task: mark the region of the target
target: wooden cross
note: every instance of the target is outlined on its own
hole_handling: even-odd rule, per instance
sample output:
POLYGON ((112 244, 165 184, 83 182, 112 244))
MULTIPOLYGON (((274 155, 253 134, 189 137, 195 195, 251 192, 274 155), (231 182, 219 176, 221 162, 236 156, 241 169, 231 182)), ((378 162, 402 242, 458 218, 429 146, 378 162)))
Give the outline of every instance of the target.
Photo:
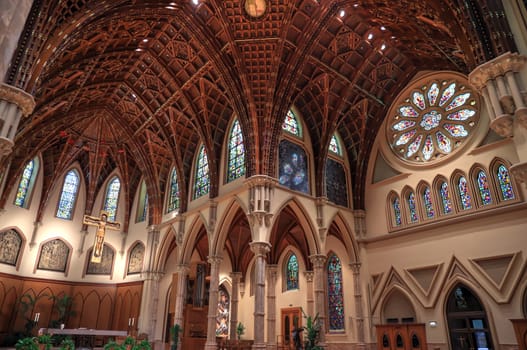
POLYGON ((87 225, 95 226, 97 227, 93 249, 92 248, 91 262, 96 263, 101 263, 102 254, 104 243, 104 238, 106 229, 115 230, 119 231, 120 227, 120 223, 111 221, 108 221, 108 213, 105 211, 101 211, 100 217, 84 215, 83 223, 87 225))

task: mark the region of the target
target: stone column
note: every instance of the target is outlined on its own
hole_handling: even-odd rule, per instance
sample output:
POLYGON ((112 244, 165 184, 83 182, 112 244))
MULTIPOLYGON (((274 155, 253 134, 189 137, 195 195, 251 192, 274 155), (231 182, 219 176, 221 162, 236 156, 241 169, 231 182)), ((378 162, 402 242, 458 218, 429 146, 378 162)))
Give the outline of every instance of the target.
POLYGON ((238 307, 239 297, 238 299, 239 291, 239 286, 242 275, 242 272, 231 272, 230 275, 232 283, 231 307, 230 315, 229 336, 231 340, 235 340, 237 336, 236 332, 236 328, 238 323, 238 307))
POLYGON ((266 263, 266 256, 270 249, 270 244, 266 242, 253 242, 249 244, 251 249, 254 253, 256 258, 255 263, 255 280, 254 321, 254 343, 252 349, 266 349, 265 338, 264 340, 265 332, 265 285, 266 263))
POLYGON ((326 327, 325 323, 326 323, 325 307, 326 301, 324 284, 325 280, 324 278, 325 274, 324 271, 326 256, 318 254, 316 255, 312 255, 309 257, 313 265, 314 279, 314 297, 315 315, 318 314, 318 318, 320 322, 321 327, 319 337, 319 344, 322 348, 326 347, 325 341, 326 327))
POLYGON ((360 279, 360 271, 361 263, 356 262, 350 264, 351 269, 353 274, 354 292, 354 300, 355 304, 356 314, 355 321, 356 319, 357 345, 357 349, 364 350, 366 347, 365 341, 364 324, 364 317, 362 305, 362 299, 360 279))
POLYGON ((267 288, 267 324, 268 328, 267 333, 267 349, 273 350, 277 350, 276 327, 276 285, 278 270, 278 265, 267 265, 267 279, 268 283, 267 288))
POLYGON ((190 269, 189 265, 183 264, 177 264, 175 270, 177 271, 173 274, 172 289, 172 296, 174 299, 174 324, 177 324, 183 327, 183 312, 185 304, 186 290, 187 287, 186 282, 190 269))
POLYGON ((21 116, 28 116, 33 112, 35 105, 34 97, 22 90, 4 83, 0 83, 0 159, 10 154, 14 145, 14 141, 16 133, 21 116))
POLYGON ((307 309, 306 311, 308 315, 313 315, 314 313, 314 293, 313 288, 314 272, 312 271, 306 271, 305 270, 304 275, 306 279, 306 293, 307 305, 307 309))
POLYGON ((480 91, 488 107, 491 121, 490 127, 500 135, 506 137, 512 137, 515 146, 519 161, 509 169, 515 179, 527 184, 527 92, 523 89, 527 86, 526 69, 527 56, 508 52, 475 68, 469 75, 469 82, 480 91))
POLYGON ((32 224, 34 224, 34 226, 30 242, 29 244, 30 250, 34 247, 36 246, 36 239, 38 234, 38 230, 42 223, 41 221, 36 221, 32 224))
POLYGON ((207 340, 205 346, 205 350, 217 350, 216 333, 216 328, 217 306, 218 301, 219 279, 219 269, 222 258, 218 256, 211 256, 207 258, 211 266, 210 273, 209 302, 208 317, 207 340))

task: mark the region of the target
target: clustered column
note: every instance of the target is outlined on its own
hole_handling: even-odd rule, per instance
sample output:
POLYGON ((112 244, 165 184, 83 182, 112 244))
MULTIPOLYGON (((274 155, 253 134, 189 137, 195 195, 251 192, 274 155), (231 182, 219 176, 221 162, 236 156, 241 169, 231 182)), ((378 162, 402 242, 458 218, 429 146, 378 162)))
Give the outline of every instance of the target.
POLYGON ((238 299, 239 291, 239 286, 242 274, 241 272, 231 272, 230 275, 232 282, 231 308, 230 319, 230 339, 235 340, 236 338, 236 329, 238 322, 238 307, 239 297, 238 299))
POLYGON ((362 299, 360 279, 360 271, 361 263, 351 263, 350 266, 352 270, 353 275, 355 307, 356 311, 356 328, 358 344, 357 345, 357 349, 365 349, 366 347, 365 343, 364 324, 364 317, 362 305, 362 299))
POLYGON ((205 345, 205 349, 215 350, 217 349, 216 336, 216 324, 217 310, 216 306, 218 302, 219 278, 219 271, 220 265, 222 258, 218 256, 211 256, 207 259, 211 266, 210 274, 209 301, 208 317, 207 340, 205 345))
POLYGON ((267 295, 267 306, 268 344, 267 349, 271 349, 273 350, 277 348, 276 335, 276 285, 278 269, 278 265, 267 265, 268 276, 267 295))
POLYGON ((254 340, 253 349, 266 349, 265 338, 264 340, 265 330, 265 285, 266 263, 266 256, 270 249, 270 244, 266 242, 251 242, 250 246, 256 258, 255 263, 255 300, 254 323, 254 340))
POLYGON ((18 88, 2 83, 0 85, 0 159, 10 154, 14 145, 15 136, 21 116, 27 116, 32 113, 35 106, 33 96, 18 88))
POLYGON ((325 324, 326 319, 325 312, 325 299, 324 276, 324 268, 326 259, 326 255, 312 255, 309 257, 313 265, 314 279, 314 294, 315 310, 315 314, 318 314, 318 318, 320 322, 320 326, 319 343, 321 347, 325 348, 325 338, 326 328, 325 324))
POLYGON ((172 290, 175 295, 174 306, 174 324, 179 324, 182 328, 183 322, 183 311, 185 303, 186 289, 186 280, 190 270, 189 266, 185 264, 176 265, 175 270, 176 271, 173 275, 172 290))
POLYGON ((308 315, 312 315, 314 311, 313 287, 314 272, 312 271, 306 271, 305 270, 304 275, 306 279, 306 289, 307 313, 308 315))

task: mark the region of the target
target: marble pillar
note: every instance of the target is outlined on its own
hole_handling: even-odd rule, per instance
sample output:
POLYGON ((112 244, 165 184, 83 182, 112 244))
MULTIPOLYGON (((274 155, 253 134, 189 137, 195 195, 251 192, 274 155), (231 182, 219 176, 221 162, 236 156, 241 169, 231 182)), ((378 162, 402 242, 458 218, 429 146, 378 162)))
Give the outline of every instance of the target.
POLYGON ((217 350, 216 333, 216 325, 218 296, 219 284, 219 270, 222 258, 218 256, 211 256, 207 258, 210 265, 210 277, 209 298, 208 319, 207 336, 207 340, 205 346, 206 350, 217 350))
POLYGON ((309 258, 313 265, 314 280, 313 284, 314 298, 314 312, 318 317, 321 326, 320 330, 319 339, 319 344, 322 348, 326 348, 325 340, 326 328, 326 323, 325 306, 326 302, 325 291, 325 282, 324 278, 325 274, 324 271, 326 259, 327 259, 325 255, 318 254, 316 255, 311 255, 309 258))
POLYGON ((272 350, 277 350, 276 327, 276 285, 278 270, 278 265, 267 265, 267 282, 268 280, 267 289, 267 340, 267 349, 272 350))
POLYGON ((349 265, 352 270, 353 275, 354 295, 354 301, 356 313, 355 317, 357 340, 357 349, 362 350, 366 349, 365 338, 364 321, 364 317, 362 303, 362 298, 360 278, 360 271, 361 263, 356 262, 349 265))
POLYGON ((255 255, 255 287, 254 310, 254 343, 252 349, 266 349, 265 338, 265 286, 266 264, 267 253, 270 251, 270 244, 266 242, 252 242, 250 245, 251 249, 255 255))
POLYGON ((239 299, 238 297, 239 293, 240 281, 242 276, 242 272, 231 272, 230 275, 232 283, 231 306, 230 320, 229 331, 230 332, 229 336, 231 340, 235 340, 237 336, 236 332, 236 328, 238 323, 238 305, 239 299))

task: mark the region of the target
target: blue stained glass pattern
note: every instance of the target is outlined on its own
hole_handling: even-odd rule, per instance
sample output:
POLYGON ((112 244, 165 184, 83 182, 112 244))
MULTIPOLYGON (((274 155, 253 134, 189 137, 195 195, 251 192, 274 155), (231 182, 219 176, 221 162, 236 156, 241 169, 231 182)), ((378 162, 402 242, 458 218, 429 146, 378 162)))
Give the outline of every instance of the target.
POLYGON ((227 181, 229 182, 245 175, 245 152, 244 147, 243 136, 240 125, 238 120, 235 120, 232 127, 231 132, 229 139, 228 154, 228 168, 227 181))
POLYGON ((282 125, 282 129, 298 137, 302 137, 302 134, 300 126, 298 121, 294 113, 290 110, 289 110, 286 116, 282 125))
POLYGON ((463 210, 467 210, 472 208, 471 199, 468 188, 468 186, 465 176, 464 178, 463 176, 459 178, 458 183, 459 194, 461 202, 461 206, 463 210))
POLYGON ((168 212, 172 212, 180 207, 180 194, 176 170, 177 169, 173 168, 171 176, 170 191, 168 207, 168 212))
POLYGON ((402 223, 401 213, 400 202, 399 198, 395 198, 392 203, 392 205, 394 212, 394 216, 395 224, 396 226, 400 226, 402 223))
POLYGON ((333 135, 330 141, 329 147, 329 151, 330 151, 335 154, 341 156, 341 154, 340 145, 336 136, 334 135, 333 135))
POLYGON ((433 206, 431 191, 429 187, 426 187, 423 193, 423 198, 425 207, 425 211, 428 218, 432 218, 435 216, 435 212, 433 206))
POLYGON ((410 214, 410 219, 412 223, 414 223, 418 221, 418 217, 416 207, 416 203, 415 196, 413 192, 411 192, 408 196, 408 203, 410 214))
POLYGON ((106 197, 104 207, 104 211, 108 212, 108 221, 115 221, 118 204, 118 199, 120 191, 120 182, 119 178, 115 177, 110 181, 107 190, 106 197))
POLYGON ((478 183, 479 191, 482 202, 483 205, 487 205, 491 203, 492 202, 490 190, 488 180, 486 175, 484 171, 480 171, 478 174, 478 183))
POLYGON ((287 262, 286 281, 287 287, 286 285, 287 290, 291 290, 300 288, 299 287, 299 281, 298 277, 299 273, 298 262, 296 255, 292 254, 289 258, 287 262))
POLYGON ((198 198, 208 193, 209 193, 210 187, 209 171, 207 154, 205 149, 203 145, 201 145, 197 161, 196 175, 195 180, 195 185, 194 198, 198 198))
POLYGON ((515 198, 515 197, 510 177, 509 173, 507 169, 504 165, 500 165, 498 168, 497 176, 502 194, 504 200, 510 200, 515 198))
POLYGON ((334 253, 329 257, 327 266, 328 288, 328 306, 329 331, 344 330, 344 310, 343 299, 342 276, 342 268, 340 260, 334 253))
POLYGON ((31 181, 33 174, 35 162, 32 160, 27 163, 26 167, 25 167, 20 181, 15 199, 15 205, 23 208, 27 208, 27 200, 29 196, 29 190, 31 181))
POLYGON ((74 170, 70 170, 65 177, 60 198, 58 208, 56 215, 58 218, 67 219, 71 219, 78 190, 79 184, 79 178, 77 174, 74 170))
POLYGON ((279 145, 279 183, 293 190, 305 193, 309 193, 309 178, 305 151, 301 146, 283 139, 279 145))
POLYGON ((452 204, 449 193, 448 184, 444 181, 441 185, 440 190, 440 195, 442 203, 443 208, 443 212, 444 214, 448 214, 452 212, 452 204))

